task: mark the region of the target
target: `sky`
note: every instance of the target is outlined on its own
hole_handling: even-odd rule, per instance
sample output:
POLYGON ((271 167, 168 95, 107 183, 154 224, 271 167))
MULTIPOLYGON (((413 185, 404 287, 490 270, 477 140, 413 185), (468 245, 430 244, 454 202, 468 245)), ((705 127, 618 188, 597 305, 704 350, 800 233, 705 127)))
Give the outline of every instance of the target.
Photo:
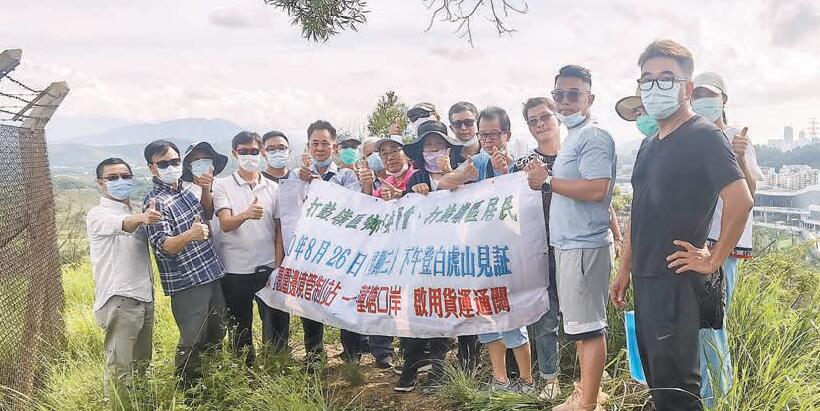
POLYGON ((820 118, 820 2, 809 0, 748 0, 665 2, 606 0, 574 1, 530 0, 526 15, 511 15, 506 23, 517 31, 501 38, 482 16, 473 22, 474 48, 455 34, 453 24, 438 21, 427 31, 431 13, 421 0, 370 0, 368 22, 357 32, 345 32, 320 45, 306 41, 283 12, 258 0, 165 0, 161 1, 105 0, 0 0, 0 49, 23 48, 23 62, 14 75, 40 87, 57 80, 68 81, 71 91, 56 115, 64 119, 148 122, 190 117, 223 118, 260 132, 278 128, 303 139, 308 123, 321 117, 344 129, 361 129, 381 93, 393 88, 409 104, 431 100, 443 113, 455 101, 467 100, 481 107, 497 104, 510 112, 515 138, 529 138, 520 110, 525 98, 549 94, 556 70, 567 63, 587 66, 593 74, 594 116, 621 142, 638 138, 637 129, 614 114, 615 101, 634 92, 639 71, 636 61, 643 48, 655 38, 675 39, 693 51, 696 71, 716 71, 725 77, 729 96, 727 112, 731 124, 749 127, 749 135, 756 145, 783 136, 783 125, 806 128, 810 117, 820 118))

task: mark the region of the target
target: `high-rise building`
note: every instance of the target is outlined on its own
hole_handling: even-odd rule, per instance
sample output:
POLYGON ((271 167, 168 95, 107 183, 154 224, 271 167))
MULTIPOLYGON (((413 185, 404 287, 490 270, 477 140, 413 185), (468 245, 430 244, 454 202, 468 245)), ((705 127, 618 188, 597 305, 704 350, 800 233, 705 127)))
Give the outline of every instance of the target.
POLYGON ((785 126, 784 129, 784 136, 783 134, 784 146, 785 146, 787 150, 791 148, 793 144, 794 135, 794 131, 793 127, 789 126, 785 126))

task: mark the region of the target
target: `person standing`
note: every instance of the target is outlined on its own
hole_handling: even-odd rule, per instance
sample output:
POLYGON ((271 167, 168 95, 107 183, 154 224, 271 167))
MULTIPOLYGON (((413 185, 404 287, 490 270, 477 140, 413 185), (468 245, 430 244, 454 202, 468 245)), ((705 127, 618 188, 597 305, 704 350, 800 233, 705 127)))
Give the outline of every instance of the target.
POLYGON ((266 133, 262 136, 263 151, 265 152, 266 165, 265 169, 261 172, 262 176, 274 182, 278 183, 282 180, 288 179, 290 172, 288 166, 290 158, 291 152, 289 145, 289 140, 285 134, 279 131, 274 130, 266 133))
MULTIPOLYGON (((725 106, 728 100, 725 82, 719 74, 712 72, 704 72, 694 77, 693 82, 694 87, 691 102, 693 112, 716 124, 732 147, 736 159, 743 173, 746 185, 753 196, 759 181, 765 181, 765 177, 758 166, 755 151, 746 134, 746 129, 742 130, 726 125, 725 106)), ((716 330, 709 328, 700 330, 700 349, 701 395, 706 405, 710 407, 714 406, 715 399, 727 393, 732 383, 732 364, 724 318, 724 327, 716 330)), ((723 272, 726 290, 724 297, 724 304, 728 315, 732 295, 735 287, 739 260, 752 258, 752 217, 750 211, 739 241, 721 267, 723 272)), ((719 197, 713 216, 706 244, 712 249, 720 237, 723 203, 719 197)))
POLYGON ((641 73, 638 83, 645 111, 659 122, 659 134, 642 141, 632 176, 633 196, 632 215, 618 272, 610 288, 610 299, 616 307, 624 309, 626 291, 633 279, 636 332, 641 360, 656 410, 700 410, 703 406, 700 396, 699 331, 703 319, 710 319, 714 313, 701 310, 700 301, 707 296, 706 281, 715 274, 737 244, 753 203, 749 190, 727 139, 714 123, 693 113, 689 104, 694 88, 691 78, 694 70, 694 59, 687 48, 671 40, 657 40, 646 47, 637 61, 641 73), (720 236, 712 250, 705 245, 711 219, 719 196, 723 201, 720 236))
POLYGON ((103 348, 106 368, 103 379, 105 397, 109 397, 111 386, 130 385, 130 377, 134 371, 143 373, 151 361, 154 319, 153 272, 144 225, 158 222, 161 214, 152 206, 142 213, 134 214, 131 205, 130 198, 133 191, 133 176, 130 165, 118 158, 108 158, 99 163, 96 169, 97 184, 102 194, 99 204, 87 212, 86 225, 89 243, 89 254, 95 287, 95 300, 92 308, 98 325, 104 329, 103 348))
POLYGON ((224 275, 224 266, 216 254, 209 236, 209 227, 205 223, 205 211, 194 193, 180 184, 182 168, 179 150, 174 143, 164 140, 155 140, 144 149, 144 157, 153 176, 153 186, 143 203, 144 209, 154 208, 162 215, 159 221, 146 225, 149 242, 152 246, 164 293, 171 297, 171 310, 180 334, 175 357, 176 374, 182 378, 184 387, 190 387, 201 374, 200 366, 202 353, 221 344, 224 335, 223 320, 225 313, 225 304, 221 286, 221 279, 224 275))
MULTIPOLYGON (((242 131, 232 138, 232 155, 239 164, 239 169, 230 175, 216 180, 214 187, 214 208, 223 232, 221 244, 226 273, 221 283, 229 318, 232 349, 236 355, 244 355, 247 366, 253 365, 255 357, 252 335, 253 315, 253 300, 257 300, 260 316, 260 321, 264 321, 264 302, 255 298, 255 294, 267 284, 271 269, 278 267, 284 257, 278 209, 277 184, 262 176, 258 169, 260 162, 264 157, 261 138, 257 133, 242 131)), ((287 346, 287 332, 289 325, 285 320, 271 325, 273 349, 282 350, 287 346)))

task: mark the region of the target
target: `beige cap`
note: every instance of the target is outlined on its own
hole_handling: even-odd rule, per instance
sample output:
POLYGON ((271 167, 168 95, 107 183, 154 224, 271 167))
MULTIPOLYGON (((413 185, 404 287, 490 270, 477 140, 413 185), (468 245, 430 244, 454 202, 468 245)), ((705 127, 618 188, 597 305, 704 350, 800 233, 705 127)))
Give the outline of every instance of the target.
POLYGON ((702 87, 715 93, 722 94, 728 97, 728 95, 724 80, 720 75, 714 72, 703 72, 694 77, 693 80, 694 88, 702 87))

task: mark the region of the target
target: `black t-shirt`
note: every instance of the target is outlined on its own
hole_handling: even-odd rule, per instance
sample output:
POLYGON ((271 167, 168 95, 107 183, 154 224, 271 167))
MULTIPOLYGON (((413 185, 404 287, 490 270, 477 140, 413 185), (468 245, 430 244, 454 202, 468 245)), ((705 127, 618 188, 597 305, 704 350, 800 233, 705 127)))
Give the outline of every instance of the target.
POLYGON ((651 277, 675 273, 667 267, 666 257, 680 249, 673 244, 673 240, 685 240, 697 247, 703 247, 720 191, 727 185, 743 177, 728 141, 714 124, 700 116, 694 116, 665 138, 647 137, 641 144, 633 171, 632 180, 633 194, 631 228, 632 267, 633 276, 651 277))
MULTIPOLYGON (((530 161, 537 159, 547 166, 547 168, 551 173, 557 155, 545 155, 541 153, 536 149, 531 154, 518 158, 513 165, 512 172, 522 171, 530 161)), ((547 244, 549 244, 549 214, 552 192, 544 192, 542 189, 542 200, 545 223, 547 238, 547 244)))

